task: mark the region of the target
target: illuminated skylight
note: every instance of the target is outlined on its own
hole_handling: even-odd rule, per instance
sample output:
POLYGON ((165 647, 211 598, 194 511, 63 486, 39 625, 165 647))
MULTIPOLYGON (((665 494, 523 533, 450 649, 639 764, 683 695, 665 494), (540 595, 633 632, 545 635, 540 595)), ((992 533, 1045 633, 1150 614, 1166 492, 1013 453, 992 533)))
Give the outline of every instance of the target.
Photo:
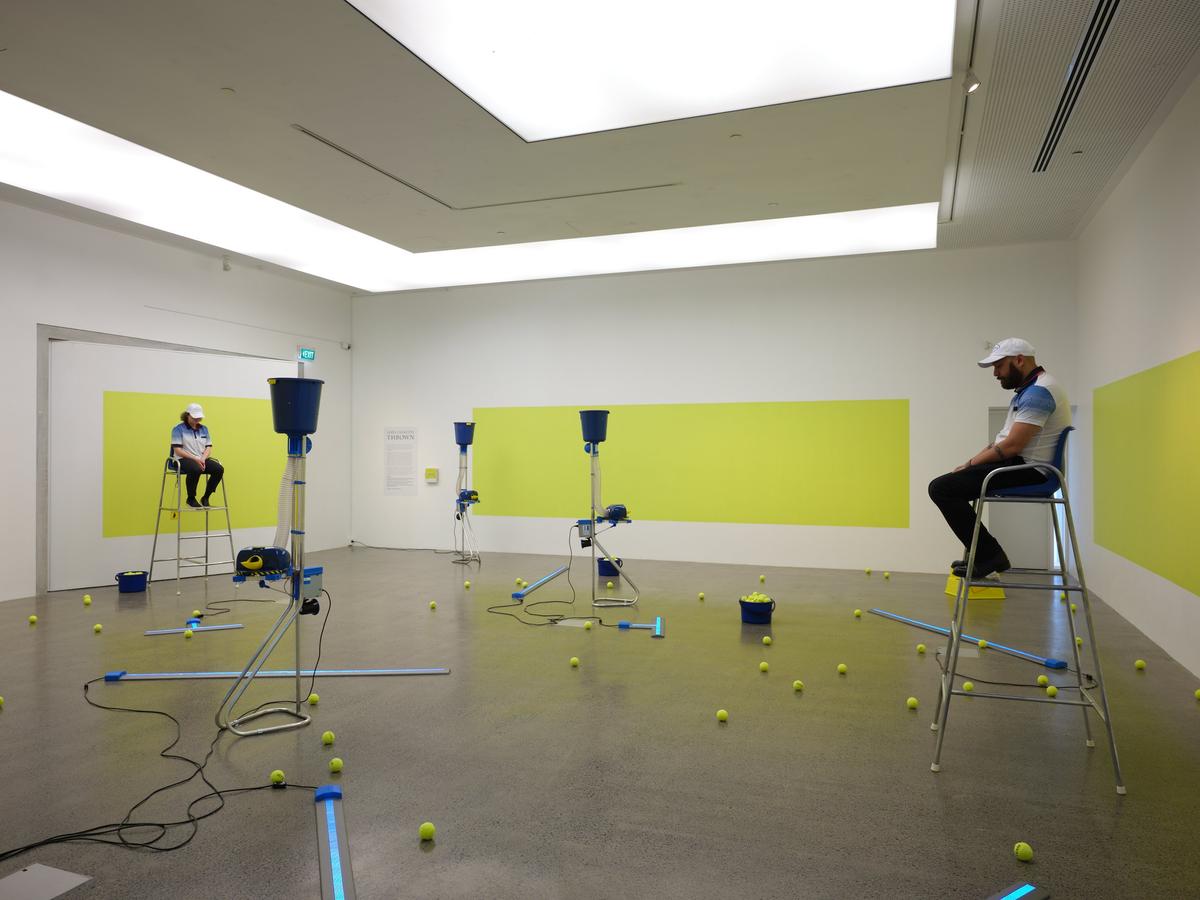
POLYGON ((733 4, 706 0, 608 0, 602 3, 538 0, 348 0, 355 7, 524 139, 532 141, 941 79, 950 77, 956 0, 741 0, 733 4))
POLYGON ((0 118, 7 130, 0 148, 0 182, 210 245, 371 292, 501 282, 931 248, 936 246, 936 203, 798 217, 415 254, 0 91, 0 118))

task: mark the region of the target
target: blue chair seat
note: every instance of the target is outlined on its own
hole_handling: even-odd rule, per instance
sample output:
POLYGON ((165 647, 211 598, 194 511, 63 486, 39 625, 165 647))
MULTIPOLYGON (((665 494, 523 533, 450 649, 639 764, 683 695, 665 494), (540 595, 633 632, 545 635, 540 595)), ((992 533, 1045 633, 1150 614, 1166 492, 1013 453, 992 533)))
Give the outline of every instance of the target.
MULTIPOLYGON (((1060 490, 1061 484, 1057 475, 1049 474, 1047 481, 1039 484, 992 489, 988 491, 988 497, 1018 497, 1051 498, 1060 490)), ((1068 426, 1059 434, 1053 458, 1050 462, 1060 473, 1064 471, 1065 450, 1068 436, 1074 430, 1074 426, 1068 426)))

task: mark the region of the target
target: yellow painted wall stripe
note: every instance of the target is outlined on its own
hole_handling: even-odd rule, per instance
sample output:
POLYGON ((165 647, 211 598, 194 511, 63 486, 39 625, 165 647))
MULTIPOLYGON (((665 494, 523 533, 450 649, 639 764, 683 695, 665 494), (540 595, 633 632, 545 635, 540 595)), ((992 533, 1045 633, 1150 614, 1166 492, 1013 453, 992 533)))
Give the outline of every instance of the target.
POLYGON ((1096 543, 1196 594, 1200 594, 1200 569, 1196 565, 1195 511, 1200 505, 1200 480, 1197 476, 1197 450, 1200 444, 1200 351, 1097 388, 1093 393, 1094 419, 1094 530, 1096 543))
MULTIPOLYGON (((909 404, 907 400, 832 401, 610 406, 608 439, 601 447, 604 503, 625 502, 634 520, 820 525, 906 528, 909 523, 909 404)), ((474 514, 574 519, 586 515, 589 504, 589 462, 584 450, 577 407, 476 408, 473 485, 482 495, 474 514)))

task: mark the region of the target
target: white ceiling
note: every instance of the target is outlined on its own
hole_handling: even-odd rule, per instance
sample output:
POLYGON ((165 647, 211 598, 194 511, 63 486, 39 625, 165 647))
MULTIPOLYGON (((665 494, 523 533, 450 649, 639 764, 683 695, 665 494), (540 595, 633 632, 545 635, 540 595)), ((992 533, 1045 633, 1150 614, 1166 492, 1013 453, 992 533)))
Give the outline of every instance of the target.
POLYGON ((204 3, 135 0, 9 0, 0 17, 0 89, 39 104, 409 250, 427 251, 755 220, 942 200, 941 247, 1068 237, 1152 122, 1152 114, 1194 62, 1200 36, 1200 2, 1177 0, 1122 4, 1053 166, 1039 177, 1028 174, 1091 5, 1090 0, 981 0, 959 0, 953 79, 530 143, 521 139, 342 0, 208 0, 204 3), (970 62, 985 84, 962 108, 961 73, 970 62))

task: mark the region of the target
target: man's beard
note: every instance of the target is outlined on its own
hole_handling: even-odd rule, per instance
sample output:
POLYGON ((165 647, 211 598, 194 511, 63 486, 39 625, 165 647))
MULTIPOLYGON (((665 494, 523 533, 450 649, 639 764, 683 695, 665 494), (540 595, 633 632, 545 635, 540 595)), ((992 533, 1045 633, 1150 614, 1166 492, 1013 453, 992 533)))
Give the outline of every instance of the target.
POLYGON ((1006 374, 1002 375, 1000 379, 1001 386, 1005 389, 1014 389, 1020 386, 1024 379, 1019 370, 1014 368, 1009 370, 1006 374))

